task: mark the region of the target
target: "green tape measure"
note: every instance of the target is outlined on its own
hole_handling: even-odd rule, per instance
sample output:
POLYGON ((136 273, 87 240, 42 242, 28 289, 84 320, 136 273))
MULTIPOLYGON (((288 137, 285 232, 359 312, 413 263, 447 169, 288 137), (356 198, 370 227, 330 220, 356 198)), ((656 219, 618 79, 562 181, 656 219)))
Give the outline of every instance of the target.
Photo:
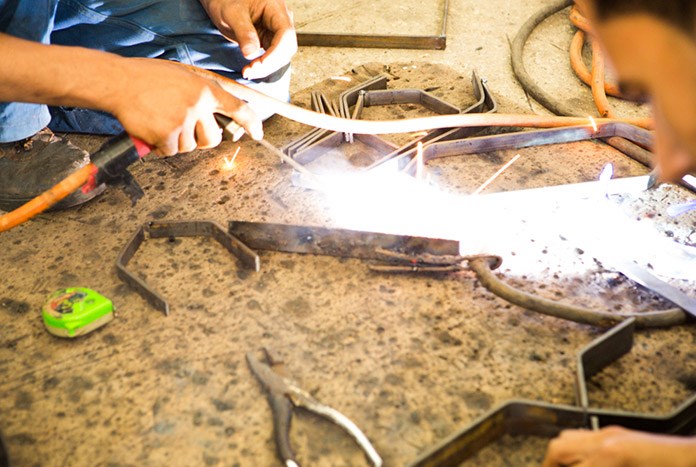
POLYGON ((109 299, 88 288, 65 288, 57 291, 51 295, 42 309, 42 315, 45 326, 51 334, 61 337, 74 338, 88 333, 106 324, 113 319, 113 304, 109 299))

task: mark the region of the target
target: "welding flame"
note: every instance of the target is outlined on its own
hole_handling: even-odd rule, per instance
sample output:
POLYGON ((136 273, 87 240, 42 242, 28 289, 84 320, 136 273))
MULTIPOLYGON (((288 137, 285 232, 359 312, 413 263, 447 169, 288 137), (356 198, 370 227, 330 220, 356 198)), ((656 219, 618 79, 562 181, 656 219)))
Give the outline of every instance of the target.
POLYGON ((235 166, 235 161, 240 151, 241 147, 239 145, 232 157, 228 159, 227 155, 223 157, 224 162, 223 165, 224 170, 229 171, 233 170, 235 166))

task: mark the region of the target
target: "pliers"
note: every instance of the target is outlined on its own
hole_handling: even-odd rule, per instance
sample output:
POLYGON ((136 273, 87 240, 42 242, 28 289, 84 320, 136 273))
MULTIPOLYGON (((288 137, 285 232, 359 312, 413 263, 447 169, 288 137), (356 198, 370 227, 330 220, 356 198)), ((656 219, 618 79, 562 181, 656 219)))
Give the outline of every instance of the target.
POLYGON ((371 464, 378 467, 382 466, 383 461, 364 433, 348 418, 333 408, 323 405, 309 394, 301 389, 292 381, 278 374, 273 368, 274 364, 267 350, 263 349, 264 359, 260 361, 252 352, 246 353, 246 359, 250 369, 265 389, 273 413, 274 423, 274 434, 278 454, 286 467, 299 467, 290 445, 289 434, 293 409, 297 407, 301 407, 332 422, 340 427, 353 438, 364 452, 371 464))

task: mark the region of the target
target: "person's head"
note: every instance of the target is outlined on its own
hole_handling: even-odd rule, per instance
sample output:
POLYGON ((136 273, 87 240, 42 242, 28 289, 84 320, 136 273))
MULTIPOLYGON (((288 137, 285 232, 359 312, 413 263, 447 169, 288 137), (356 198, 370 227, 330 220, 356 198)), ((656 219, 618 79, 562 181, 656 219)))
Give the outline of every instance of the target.
POLYGON ((650 99, 654 107, 657 135, 655 149, 663 179, 675 181, 685 174, 696 171, 696 0, 577 0, 584 11, 588 13, 594 28, 616 70, 621 90, 629 97, 650 99))

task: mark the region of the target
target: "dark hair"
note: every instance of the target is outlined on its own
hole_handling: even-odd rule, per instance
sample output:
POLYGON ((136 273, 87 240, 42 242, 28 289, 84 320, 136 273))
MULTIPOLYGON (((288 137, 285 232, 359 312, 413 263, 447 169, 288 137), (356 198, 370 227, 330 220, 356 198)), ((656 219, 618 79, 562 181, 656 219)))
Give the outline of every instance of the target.
POLYGON ((595 0, 597 12, 600 19, 607 19, 618 16, 635 13, 646 13, 650 15, 655 16, 669 23, 674 25, 687 32, 692 33, 696 30, 696 0, 595 0))

